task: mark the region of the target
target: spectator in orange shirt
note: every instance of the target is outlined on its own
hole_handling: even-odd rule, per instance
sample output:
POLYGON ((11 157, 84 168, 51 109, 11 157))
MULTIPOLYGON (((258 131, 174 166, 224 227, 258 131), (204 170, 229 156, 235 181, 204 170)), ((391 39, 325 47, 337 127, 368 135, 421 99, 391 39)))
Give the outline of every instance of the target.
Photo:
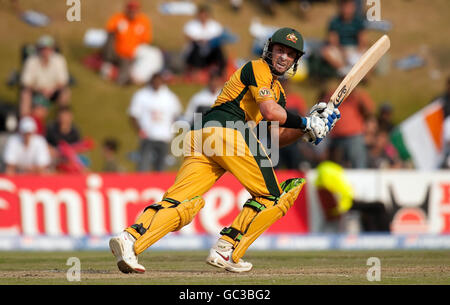
POLYGON ((117 82, 120 84, 127 84, 130 80, 130 69, 134 59, 136 50, 141 44, 149 44, 152 39, 152 27, 150 19, 144 14, 140 12, 140 3, 136 0, 131 0, 127 2, 124 11, 113 15, 108 21, 106 27, 108 34, 108 40, 105 45, 104 56, 104 60, 118 66, 119 72, 118 71, 117 82))
MULTIPOLYGON (((342 115, 341 119, 330 134, 330 153, 333 159, 345 167, 354 168, 367 168, 367 152, 364 135, 367 122, 374 119, 374 102, 368 93, 360 87, 355 89, 341 105, 339 109, 342 115)), ((330 92, 324 100, 329 100, 331 96, 330 92)))

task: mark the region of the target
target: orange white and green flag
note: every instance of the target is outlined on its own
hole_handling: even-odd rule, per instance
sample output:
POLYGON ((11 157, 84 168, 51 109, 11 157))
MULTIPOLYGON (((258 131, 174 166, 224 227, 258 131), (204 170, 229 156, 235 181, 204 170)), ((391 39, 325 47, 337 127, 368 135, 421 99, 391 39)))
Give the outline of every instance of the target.
POLYGON ((391 141, 397 149, 402 159, 410 159, 416 168, 422 170, 430 170, 440 168, 444 159, 444 111, 440 99, 428 105, 404 121, 397 127, 391 135, 391 141))

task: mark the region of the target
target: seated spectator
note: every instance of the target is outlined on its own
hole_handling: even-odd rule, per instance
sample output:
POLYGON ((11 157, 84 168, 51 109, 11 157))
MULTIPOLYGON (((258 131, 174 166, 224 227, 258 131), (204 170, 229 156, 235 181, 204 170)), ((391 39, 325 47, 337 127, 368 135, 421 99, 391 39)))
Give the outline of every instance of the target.
POLYGON ((189 102, 184 115, 185 120, 193 124, 194 120, 194 113, 200 113, 204 114, 208 110, 209 110, 214 103, 221 90, 223 83, 222 77, 216 73, 212 73, 208 81, 208 85, 203 89, 192 97, 189 102))
POLYGON ((377 120, 374 116, 373 118, 369 118, 365 123, 364 134, 364 138, 365 144, 368 149, 374 145, 377 139, 377 134, 379 129, 377 120))
POLYGON ((108 138, 103 141, 102 148, 103 161, 104 161, 102 169, 102 172, 119 172, 124 171, 122 167, 119 163, 117 159, 117 156, 119 145, 117 140, 113 138, 108 138))
MULTIPOLYGON (((330 134, 330 152, 332 159, 339 163, 345 167, 354 168, 367 168, 367 151, 364 137, 364 133, 367 122, 373 120, 374 114, 374 102, 368 93, 362 87, 357 87, 347 98, 345 102, 339 108, 342 115, 341 120, 336 125, 330 134)), ((324 98, 329 101, 331 93, 324 98)))
POLYGON ((41 135, 44 136, 46 135, 46 121, 49 113, 50 101, 46 98, 43 96, 39 94, 34 97, 32 107, 31 114, 30 116, 34 119, 37 126, 37 129, 36 133, 41 135))
POLYGON ((224 32, 222 25, 211 18, 211 12, 209 6, 204 5, 199 6, 196 18, 186 23, 183 30, 189 42, 185 60, 188 67, 188 72, 195 72, 195 70, 213 66, 217 70, 219 74, 223 75, 226 65, 226 59, 220 43, 217 43, 219 38, 224 32))
POLYGON ((140 141, 139 152, 139 160, 137 166, 137 170, 141 172, 146 171, 163 171, 166 167, 166 160, 169 152, 170 142, 173 136, 172 131, 172 125, 182 112, 182 107, 177 96, 166 86, 164 78, 158 73, 153 76, 148 86, 141 89, 134 94, 128 111, 132 124, 138 135, 140 141))
POLYGON ((35 121, 30 117, 23 117, 19 123, 19 132, 10 136, 6 143, 3 156, 3 160, 6 166, 5 173, 9 175, 20 173, 40 174, 46 172, 51 162, 51 158, 45 138, 40 135, 36 134, 37 127, 35 121))
POLYGON ((384 129, 379 129, 376 134, 375 139, 372 146, 368 147, 368 167, 375 169, 398 168, 402 168, 402 163, 397 151, 390 141, 388 131, 384 129))
POLYGON ((356 7, 355 0, 339 0, 338 9, 339 7, 339 12, 338 16, 334 17, 329 24, 328 30, 327 43, 323 48, 321 52, 322 56, 331 66, 335 68, 339 76, 345 76, 351 68, 359 59, 367 48, 366 41, 366 34, 364 20, 356 14, 356 7))
POLYGON ((62 141, 72 144, 79 142, 81 139, 80 133, 78 129, 73 122, 73 114, 71 109, 69 106, 65 106, 58 109, 56 121, 52 122, 48 125, 46 134, 46 138, 52 149, 57 149, 58 144, 62 141))
POLYGON ((25 62, 21 76, 21 82, 22 88, 20 98, 20 116, 30 115, 32 106, 33 99, 38 95, 42 95, 47 99, 60 105, 66 105, 70 102, 69 75, 65 58, 60 54, 55 52, 55 40, 51 37, 47 35, 41 37, 37 43, 38 53, 27 58, 25 62))
POLYGON ((379 129, 389 132, 394 128, 393 117, 392 118, 393 113, 393 109, 391 105, 388 103, 383 103, 379 108, 378 114, 377 117, 378 125, 379 129))
POLYGON ((63 172, 78 173, 86 171, 89 162, 86 157, 81 154, 93 148, 93 141, 90 139, 82 139, 79 131, 73 120, 73 114, 71 109, 69 106, 65 106, 58 109, 56 121, 49 124, 47 128, 46 137, 47 141, 48 141, 54 165, 58 171, 63 172))
POLYGON ((126 5, 124 12, 120 12, 115 14, 108 20, 106 28, 108 35, 108 40, 105 45, 104 52, 104 60, 118 67, 117 83, 124 85, 130 82, 130 70, 136 55, 136 50, 141 45, 150 43, 152 39, 152 25, 150 20, 145 14, 140 12, 140 3, 136 0, 129 0, 126 5))

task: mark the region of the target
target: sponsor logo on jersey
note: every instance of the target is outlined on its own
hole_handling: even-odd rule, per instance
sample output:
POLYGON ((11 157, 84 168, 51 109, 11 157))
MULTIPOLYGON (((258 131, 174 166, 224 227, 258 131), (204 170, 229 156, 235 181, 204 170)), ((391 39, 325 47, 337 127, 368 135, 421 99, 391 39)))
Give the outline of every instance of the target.
POLYGON ((263 87, 259 90, 259 95, 262 97, 268 97, 272 96, 272 92, 269 88, 263 87))

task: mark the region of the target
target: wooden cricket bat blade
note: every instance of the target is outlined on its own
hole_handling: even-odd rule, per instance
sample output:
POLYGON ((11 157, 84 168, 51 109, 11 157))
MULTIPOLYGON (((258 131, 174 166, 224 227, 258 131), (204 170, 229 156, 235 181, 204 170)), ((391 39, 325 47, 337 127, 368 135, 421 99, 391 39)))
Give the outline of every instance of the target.
POLYGON ((375 65, 380 59, 387 51, 390 47, 390 40, 387 35, 383 35, 378 41, 369 48, 352 68, 339 85, 331 97, 329 103, 333 103, 334 107, 339 107, 344 100, 348 96, 364 77, 375 65))

